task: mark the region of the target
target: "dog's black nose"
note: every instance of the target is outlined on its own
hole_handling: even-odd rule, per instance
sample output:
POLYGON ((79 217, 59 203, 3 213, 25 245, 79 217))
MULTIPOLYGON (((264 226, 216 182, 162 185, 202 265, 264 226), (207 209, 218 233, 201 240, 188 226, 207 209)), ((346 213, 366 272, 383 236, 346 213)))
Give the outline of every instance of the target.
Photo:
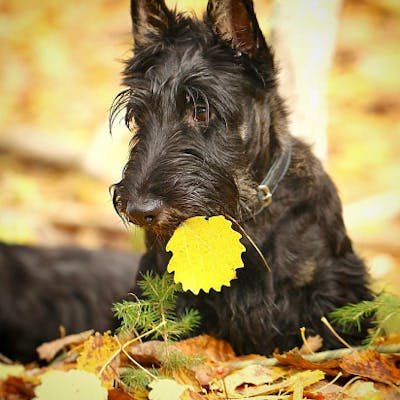
POLYGON ((147 199, 149 200, 142 201, 130 200, 127 205, 126 212, 131 222, 140 226, 150 225, 156 222, 162 210, 163 206, 163 202, 158 199, 147 199))

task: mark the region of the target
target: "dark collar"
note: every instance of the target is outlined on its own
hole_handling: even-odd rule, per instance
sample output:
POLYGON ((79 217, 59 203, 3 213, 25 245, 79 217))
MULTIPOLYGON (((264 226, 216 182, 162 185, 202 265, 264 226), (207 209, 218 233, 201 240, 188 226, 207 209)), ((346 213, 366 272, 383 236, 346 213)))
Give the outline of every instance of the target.
POLYGON ((279 184, 287 173, 291 160, 291 155, 292 145, 290 141, 289 141, 282 153, 274 160, 271 166, 267 172, 264 178, 257 188, 256 199, 256 205, 253 209, 251 215, 253 217, 259 214, 263 209, 267 207, 272 203, 273 195, 279 184))

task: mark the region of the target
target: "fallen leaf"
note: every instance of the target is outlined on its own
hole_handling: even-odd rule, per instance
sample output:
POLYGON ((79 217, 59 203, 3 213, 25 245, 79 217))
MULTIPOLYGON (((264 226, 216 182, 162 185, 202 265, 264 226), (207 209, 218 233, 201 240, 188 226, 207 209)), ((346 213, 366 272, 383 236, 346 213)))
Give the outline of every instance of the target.
POLYGON ((48 361, 48 362, 52 360, 58 352, 62 350, 66 346, 74 344, 78 344, 88 339, 94 332, 94 330, 89 330, 77 334, 69 335, 53 341, 44 343, 38 347, 37 347, 36 351, 37 351, 40 359, 48 361))
POLYGON ((189 389, 186 389, 180 397, 181 400, 204 400, 204 397, 200 394, 189 389))
POLYGON ((370 382, 356 381, 345 389, 345 393, 352 396, 358 400, 385 400, 381 393, 374 387, 374 383, 370 382))
POLYGON ((201 386, 209 386, 212 382, 225 377, 230 373, 231 373, 232 369, 228 364, 222 364, 210 365, 204 364, 196 368, 195 372, 195 376, 197 380, 201 386))
POLYGON ((393 333, 384 337, 381 337, 374 341, 375 346, 379 346, 396 345, 400 344, 400 333, 393 333))
POLYGON ((373 384, 373 390, 368 388, 372 387, 368 385, 364 386, 363 383, 372 383, 358 380, 350 384, 349 383, 343 387, 333 383, 329 383, 326 381, 321 381, 316 383, 305 390, 304 394, 307 399, 324 400, 399 400, 400 396, 399 395, 398 388, 377 382, 373 384), (367 397, 362 397, 364 393, 367 397), (375 396, 379 394, 379 398, 375 396))
POLYGON ((127 348, 126 349, 130 356, 132 356, 137 362, 143 366, 147 366, 158 365, 160 364, 160 355, 164 346, 164 342, 156 340, 151 340, 146 342, 138 343, 127 348))
POLYGON ((293 394, 292 399, 295 400, 301 400, 303 399, 304 389, 303 381, 299 380, 295 382, 294 383, 292 387, 293 391, 293 394))
POLYGON ((28 400, 32 399, 35 395, 32 383, 24 381, 22 378, 18 377, 11 376, 2 382, 0 389, 0 399, 21 400, 28 400))
POLYGON ((281 375, 275 375, 272 368, 265 367, 261 365, 251 365, 240 370, 234 372, 230 374, 224 378, 224 384, 228 392, 229 393, 233 393, 240 387, 246 385, 259 386, 265 384, 274 382, 277 379, 281 377, 281 375))
POLYGON ((180 341, 175 343, 175 346, 187 355, 193 355, 200 354, 204 355, 207 360, 214 362, 226 362, 231 360, 235 358, 235 354, 230 344, 222 339, 218 339, 212 336, 208 335, 200 335, 195 337, 180 341))
POLYGON ((223 392, 229 397, 236 397, 239 395, 245 398, 265 395, 277 392, 285 391, 289 393, 291 392, 302 393, 303 389, 325 378, 323 371, 304 371, 298 372, 284 379, 274 383, 277 379, 282 377, 286 373, 282 373, 280 369, 276 372, 276 376, 271 375, 273 372, 265 366, 266 371, 264 375, 262 368, 259 371, 260 376, 252 381, 259 384, 252 383, 251 370, 249 370, 249 376, 246 377, 242 385, 234 387, 240 381, 230 381, 230 374, 217 384, 213 384, 212 387, 215 391, 218 389, 223 392), (262 384, 263 380, 269 383, 262 384))
POLYGON ((292 350, 281 355, 276 353, 275 352, 274 357, 278 360, 280 364, 285 365, 289 365, 296 368, 300 369, 313 370, 320 370, 328 375, 332 376, 336 376, 340 371, 339 366, 339 360, 330 360, 319 362, 313 362, 306 359, 300 354, 298 350, 292 350))
POLYGON ((377 390, 381 393, 382 397, 383 400, 399 400, 400 398, 399 389, 400 388, 395 386, 384 384, 377 382, 374 385, 377 390))
POLYGON ((41 383, 35 390, 36 400, 90 400, 107 400, 108 393, 106 389, 102 387, 100 379, 92 373, 84 371, 72 370, 66 372, 54 370, 45 373, 41 377, 41 383))
POLYGON ((323 372, 318 370, 309 370, 305 371, 302 371, 297 373, 293 375, 289 378, 290 385, 289 385, 287 390, 294 390, 297 386, 297 389, 300 385, 302 388, 306 388, 311 385, 319 381, 323 380, 325 376, 323 372))
POLYGON ((166 400, 164 399, 173 400, 181 400, 180 396, 183 394, 187 387, 183 385, 179 384, 173 380, 169 379, 161 379, 153 381, 148 385, 152 389, 149 393, 149 400, 166 400))
POLYGON ((121 389, 117 388, 118 389, 109 389, 108 392, 108 399, 106 400, 135 400, 135 398, 131 396, 127 393, 125 392, 121 389))
POLYGON ((180 341, 175 343, 175 346, 187 355, 200 355, 204 356, 206 362, 198 366, 194 369, 195 377, 198 383, 203 386, 208 386, 210 382, 216 379, 220 379, 228 374, 231 370, 230 366, 225 363, 234 359, 235 358, 235 354, 230 344, 227 342, 209 335, 200 335, 195 337, 180 341))
POLYGON ((356 351, 348 355, 343 356, 340 361, 340 367, 349 374, 356 375, 372 379, 374 381, 392 384, 400 385, 400 371, 396 366, 395 362, 391 360, 388 356, 381 354, 375 350, 367 350, 360 352, 356 351))
POLYGON ((324 380, 316 383, 308 387, 304 392, 304 394, 307 399, 322 400, 353 400, 355 398, 343 392, 343 387, 331 382, 326 381, 328 380, 324 380))
POLYGON ((182 367, 180 368, 172 371, 170 375, 171 379, 172 378, 178 383, 185 386, 185 387, 189 387, 198 392, 201 392, 202 390, 201 386, 197 378, 195 373, 195 369, 192 370, 187 368, 182 367))
POLYGON ((102 335, 97 333, 85 341, 83 350, 77 360, 77 370, 92 372, 97 375, 101 373, 101 380, 105 388, 112 388, 114 382, 118 377, 119 355, 119 351, 120 347, 117 341, 107 332, 102 335))
POLYGON ((166 251, 172 251, 173 255, 167 267, 168 272, 174 272, 174 281, 181 284, 185 291, 189 290, 196 294, 201 290, 207 293, 212 289, 220 291, 223 285, 229 286, 231 281, 236 278, 236 270, 244 266, 241 255, 245 248, 240 242, 241 235, 232 229, 232 223, 222 216, 218 216, 207 218, 199 216, 187 219, 177 228, 166 246, 166 251))
POLYGON ((22 365, 15 364, 11 365, 0 363, 0 380, 7 378, 9 376, 17 376, 21 375, 24 370, 24 366, 22 365))

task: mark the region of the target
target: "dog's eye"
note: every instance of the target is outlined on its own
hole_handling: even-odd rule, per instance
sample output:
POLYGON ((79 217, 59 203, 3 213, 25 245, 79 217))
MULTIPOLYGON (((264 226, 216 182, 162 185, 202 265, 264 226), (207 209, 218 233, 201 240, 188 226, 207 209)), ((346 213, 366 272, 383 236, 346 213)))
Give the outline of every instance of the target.
POLYGON ((193 112, 193 119, 195 122, 206 123, 208 122, 209 118, 209 111, 207 106, 205 105, 198 105, 194 107, 193 112))

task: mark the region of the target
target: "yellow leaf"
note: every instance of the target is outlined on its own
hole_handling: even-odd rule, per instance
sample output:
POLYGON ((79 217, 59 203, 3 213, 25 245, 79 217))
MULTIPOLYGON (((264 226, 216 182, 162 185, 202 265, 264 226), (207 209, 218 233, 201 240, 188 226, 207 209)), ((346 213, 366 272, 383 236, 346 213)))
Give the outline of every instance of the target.
POLYGON ((71 335, 66 336, 58 339, 56 339, 50 342, 46 342, 37 347, 37 351, 40 359, 43 359, 49 362, 54 358, 57 353, 65 347, 72 344, 81 343, 89 338, 94 332, 94 330, 90 330, 71 335))
POLYGON ((307 370, 296 373, 290 378, 292 385, 299 384, 300 384, 305 388, 319 381, 324 379, 325 375, 323 371, 317 370, 307 370))
POLYGON ((85 341, 83 350, 77 360, 77 369, 93 373, 101 376, 101 380, 104 387, 108 388, 112 388, 115 379, 118 378, 119 352, 120 347, 115 338, 106 333, 103 335, 97 333, 85 341))
POLYGON ((345 391, 345 393, 356 398, 360 400, 382 400, 386 397, 380 393, 375 387, 373 382, 366 382, 356 381, 349 387, 345 391))
POLYGON ((274 368, 270 368, 260 365, 254 364, 234 372, 230 374, 224 378, 224 383, 229 393, 235 393, 235 391, 238 387, 248 385, 255 386, 259 386, 265 384, 269 384, 273 382, 277 379, 282 377, 282 374, 276 373, 274 368))
POLYGON ((149 400, 166 400, 164 399, 173 400, 180 400, 181 395, 183 394, 187 387, 183 385, 179 384, 173 380, 169 379, 161 379, 153 381, 148 385, 152 389, 149 393, 149 400))
POLYGON ((219 381, 212 385, 212 388, 226 391, 229 397, 237 397, 239 394, 245 398, 271 394, 276 392, 285 391, 288 393, 293 392, 293 399, 297 399, 302 398, 303 389, 325 378, 324 373, 318 370, 310 370, 298 372, 282 380, 281 378, 285 376, 288 372, 281 369, 253 366, 246 368, 242 371, 235 372, 225 377, 223 381, 219 381), (231 378, 229 377, 235 375, 231 378))
POLYGON ((177 228, 166 246, 166 251, 172 251, 173 255, 167 267, 168 272, 174 272, 174 281, 182 284, 183 290, 189 290, 197 295, 201 289, 208 293, 211 288, 219 292, 223 285, 229 286, 231 281, 236 278, 236 270, 244 266, 240 255, 246 249, 240 242, 241 235, 232 229, 232 223, 222 216, 216 216, 208 218, 197 216, 186 220, 177 228))
POLYGON ((62 371, 52 370, 42 375, 41 380, 41 384, 35 390, 35 400, 72 400, 106 400, 108 396, 107 390, 101 386, 101 382, 94 374, 83 371, 71 370, 67 372, 62 371))

